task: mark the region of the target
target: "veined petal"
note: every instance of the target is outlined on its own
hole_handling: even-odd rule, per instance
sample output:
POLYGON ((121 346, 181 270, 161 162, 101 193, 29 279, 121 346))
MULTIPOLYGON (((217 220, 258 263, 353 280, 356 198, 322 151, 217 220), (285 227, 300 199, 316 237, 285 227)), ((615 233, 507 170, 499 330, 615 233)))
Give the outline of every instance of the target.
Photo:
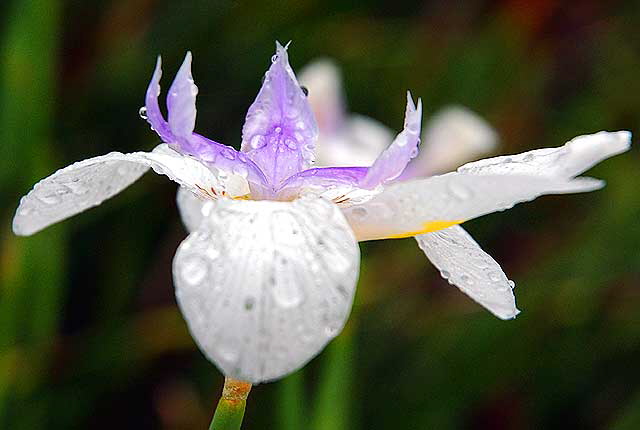
POLYGON ((218 175, 216 171, 208 168, 195 159, 181 154, 162 144, 155 148, 153 152, 139 152, 124 154, 116 152, 78 162, 58 171, 37 183, 29 193, 22 198, 13 221, 13 231, 19 235, 31 235, 48 226, 99 204, 118 193, 134 182, 151 167, 159 174, 163 174, 183 186, 206 197, 212 197, 213 190, 220 194, 224 193, 233 196, 249 191, 246 183, 238 184, 236 178, 218 175))
POLYGON ((631 147, 631 133, 627 131, 608 132, 602 131, 594 134, 578 136, 560 147, 538 149, 515 155, 490 158, 466 164, 458 169, 459 172, 477 174, 525 174, 571 178, 582 173, 603 160, 626 151, 631 147))
POLYGON ((277 187, 281 181, 294 174, 309 167, 314 158, 314 147, 317 137, 317 126, 305 94, 299 85, 288 61, 288 56, 286 48, 277 43, 277 50, 270 69, 266 72, 264 82, 254 102, 249 109, 243 129, 242 144, 242 151, 259 166, 273 187, 277 187))
POLYGON ((529 201, 546 194, 559 194, 592 191, 603 186, 603 182, 589 178, 570 179, 521 175, 477 175, 454 172, 444 175, 390 184, 380 193, 367 202, 344 209, 344 213, 359 240, 408 237, 443 229, 492 212, 508 209, 518 203, 529 201))
POLYGON ((512 319, 520 312, 516 307, 513 291, 514 283, 508 279, 497 262, 481 248, 469 234, 461 226, 453 226, 443 230, 416 236, 417 243, 445 279, 501 319, 512 319))
POLYGON ((422 113, 422 104, 420 98, 416 107, 413 103, 410 93, 408 91, 404 129, 391 144, 376 160, 361 183, 361 186, 365 188, 373 188, 399 177, 411 159, 415 157, 418 153, 418 146, 420 142, 420 133, 422 113))
POLYGON ((480 116, 468 109, 460 106, 451 106, 443 109, 430 118, 425 127, 419 156, 410 163, 402 175, 404 179, 427 176, 448 172, 467 162, 489 153, 495 149, 499 139, 495 130, 480 116))
MULTIPOLYGON (((334 62, 328 59, 322 59, 311 62, 302 69, 299 74, 299 83, 308 89, 308 101, 317 122, 321 138, 325 138, 339 133, 343 126, 347 118, 341 78, 339 69, 334 62)), ((322 164, 325 165, 334 165, 332 164, 322 164)))
POLYGON ((167 95, 168 121, 171 130, 174 136, 182 138, 189 138, 194 130, 196 118, 196 105, 195 105, 198 89, 194 82, 191 71, 191 67, 192 57, 191 52, 187 52, 184 61, 176 75, 167 95))
POLYGON ((359 271, 359 249, 351 230, 336 206, 322 199, 302 199, 291 202, 218 200, 209 215, 179 247, 174 260, 174 281, 178 303, 194 338, 203 352, 226 376, 255 383, 276 379, 295 371, 321 351, 328 342, 340 332, 350 312, 359 271))

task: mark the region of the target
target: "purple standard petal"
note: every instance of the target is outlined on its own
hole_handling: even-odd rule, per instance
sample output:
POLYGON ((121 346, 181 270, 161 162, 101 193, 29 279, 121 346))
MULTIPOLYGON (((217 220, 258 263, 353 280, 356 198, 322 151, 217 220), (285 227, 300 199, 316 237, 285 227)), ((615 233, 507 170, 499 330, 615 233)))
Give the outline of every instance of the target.
POLYGON ((266 73, 263 84, 254 102, 249 109, 243 129, 242 149, 261 169, 274 189, 285 179, 309 167, 314 159, 314 146, 318 132, 316 123, 305 94, 299 85, 293 71, 290 67, 286 48, 276 41, 276 53, 272 60, 272 65, 266 73))
POLYGON ((399 177, 411 159, 418 155, 418 146, 420 142, 420 134, 422 111, 422 104, 420 98, 416 107, 413 103, 410 92, 407 92, 407 102, 404 127, 403 131, 399 133, 391 145, 380 155, 369 169, 366 176, 361 182, 362 187, 370 189, 393 180, 399 177))
POLYGON ((196 96, 198 91, 191 74, 191 55, 189 51, 170 88, 167 98, 168 115, 169 121, 165 121, 159 107, 157 99, 160 92, 161 63, 159 58, 150 84, 147 91, 145 100, 146 118, 158 135, 175 150, 195 157, 204 163, 232 174, 240 175, 249 181, 253 198, 263 198, 268 197, 270 191, 265 188, 266 178, 259 168, 248 157, 232 148, 209 139, 193 132, 196 118, 196 96))

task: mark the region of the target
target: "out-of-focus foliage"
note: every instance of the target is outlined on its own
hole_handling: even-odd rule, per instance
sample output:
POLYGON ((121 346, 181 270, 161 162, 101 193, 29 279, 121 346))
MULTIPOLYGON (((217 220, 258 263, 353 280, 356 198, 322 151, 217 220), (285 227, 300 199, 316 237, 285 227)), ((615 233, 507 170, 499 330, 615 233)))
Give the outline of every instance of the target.
MULTIPOLYGON (((30 238, 13 237, 9 225, 19 197, 39 178, 74 161, 112 151, 150 149, 158 140, 137 115, 157 54, 163 54, 166 89, 187 48, 194 52, 194 75, 199 86, 197 130, 216 140, 237 146, 244 114, 256 93, 277 39, 291 41, 290 56, 294 69, 319 56, 331 56, 343 67, 350 108, 400 129, 406 88, 423 98, 427 115, 447 103, 461 103, 482 114, 499 129, 503 153, 559 145, 573 136, 603 130, 640 129, 640 8, 637 1, 603 2, 504 1, 348 2, 341 1, 271 2, 120 0, 87 2, 52 0, 7 0, 0 5, 0 190, 0 428, 23 429, 112 428, 205 429, 222 385, 221 375, 204 359, 189 336, 174 301, 169 264, 184 233, 174 204, 175 186, 152 174, 100 207, 30 238)), ((586 195, 549 197, 471 222, 467 227, 516 282, 521 315, 513 322, 500 321, 441 280, 411 239, 365 244, 356 306, 347 329, 328 349, 291 380, 255 387, 249 399, 244 428, 367 429, 459 429, 610 428, 621 430, 640 428, 640 168, 640 152, 636 149, 601 164, 591 174, 607 179, 607 189, 586 195)))

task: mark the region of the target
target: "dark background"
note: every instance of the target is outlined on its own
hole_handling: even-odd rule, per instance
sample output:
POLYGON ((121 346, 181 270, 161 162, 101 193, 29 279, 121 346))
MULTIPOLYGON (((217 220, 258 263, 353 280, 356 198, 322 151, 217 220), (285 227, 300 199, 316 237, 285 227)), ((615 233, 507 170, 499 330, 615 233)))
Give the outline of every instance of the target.
MULTIPOLYGON (((194 52, 194 76, 199 87, 197 132, 238 147, 244 115, 257 91, 277 40, 294 40, 289 51, 294 70, 320 55, 334 58, 343 69, 350 109, 400 129, 406 88, 424 100, 426 117, 445 104, 460 103, 477 111, 496 127, 503 141, 498 152, 511 153, 560 144, 577 135, 605 130, 638 130, 640 115, 640 10, 639 1, 370 1, 309 1, 271 2, 114 0, 108 1, 12 0, 0 4, 0 429, 206 429, 222 385, 222 376, 197 350, 176 307, 171 280, 171 259, 184 233, 174 202, 176 185, 152 174, 104 205, 26 239, 12 235, 9 225, 19 198, 39 179, 72 162, 111 151, 149 150, 159 141, 137 115, 157 54, 163 54, 165 90, 188 49, 194 52)), ((514 281, 521 314, 515 321, 500 321, 442 280, 411 239, 362 244, 363 260, 355 308, 345 331, 301 372, 280 382, 254 387, 249 400, 244 429, 540 429, 568 428, 625 430, 640 428, 640 184, 638 148, 595 167, 589 174, 608 180, 606 189, 589 194, 549 197, 464 224, 514 281)))

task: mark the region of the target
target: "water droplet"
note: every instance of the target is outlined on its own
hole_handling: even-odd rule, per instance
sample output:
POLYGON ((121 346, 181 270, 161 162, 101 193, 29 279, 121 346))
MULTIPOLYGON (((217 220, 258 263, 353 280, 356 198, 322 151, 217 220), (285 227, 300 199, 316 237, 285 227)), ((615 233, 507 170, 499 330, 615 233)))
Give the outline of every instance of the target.
POLYGON ((198 88, 194 83, 192 86, 191 84, 190 91, 192 96, 196 96, 198 93, 198 88))
POLYGON ((280 134, 282 132, 282 128, 279 126, 275 128, 274 131, 276 134, 280 134))
POLYGON ((192 286, 199 285, 205 278, 208 272, 208 266, 206 261, 201 257, 197 255, 191 255, 184 258, 181 263, 180 275, 185 283, 192 286))
POLYGON ((515 288, 515 282, 511 280, 507 280, 509 281, 507 282, 510 288, 513 289, 515 288))
POLYGON ((302 91, 306 98, 309 94, 309 91, 307 87, 303 86, 300 87, 302 91))
POLYGON ((328 325, 330 326, 325 327, 325 334, 330 337, 333 337, 337 335, 340 329, 338 326, 332 325, 328 325))
POLYGON ((22 216, 26 216, 31 214, 35 212, 33 209, 29 208, 22 208, 17 212, 22 216))
POLYGON ((490 281, 495 282, 499 282, 501 279, 501 277, 499 273, 495 271, 493 271, 488 274, 490 281))
POLYGON ((266 144, 266 140, 264 136, 260 135, 256 135, 251 138, 250 142, 250 146, 254 149, 259 149, 265 146, 266 144))
POLYGON ((449 279, 450 277, 450 273, 448 271, 444 270, 443 270, 441 271, 440 272, 441 276, 445 279, 449 279))
POLYGON ((275 54, 271 57, 271 62, 274 63, 278 60, 278 56, 279 55, 275 54))
POLYGON ((419 150, 417 147, 413 149, 410 154, 410 158, 414 158, 418 155, 419 151, 419 150))
POLYGON ((144 120, 147 120, 148 118, 147 112, 147 108, 144 106, 140 108, 138 113, 139 113, 140 118, 144 120))
POLYGON ((247 310, 249 311, 253 309, 255 304, 255 299, 252 297, 248 297, 245 299, 244 306, 245 310, 247 310))
POLYGON ((298 306, 302 301, 302 293, 299 286, 292 282, 288 282, 283 280, 279 284, 275 284, 275 280, 272 281, 274 282, 273 295, 275 300, 278 305, 284 308, 290 308, 298 306))
POLYGON ((235 155, 232 152, 226 151, 222 153, 224 157, 230 160, 234 160, 235 159, 235 155))
POLYGON ((368 213, 367 209, 363 207, 359 206, 354 208, 353 208, 351 212, 354 218, 361 221, 365 219, 367 217, 368 213))
POLYGON ((296 150, 297 149, 297 145, 296 144, 293 140, 289 139, 288 138, 285 142, 286 146, 290 149, 292 150, 296 150))
MULTIPOLYGON (((72 192, 73 193, 77 195, 81 195, 86 193, 90 190, 89 189, 86 185, 78 180, 70 182, 67 185, 68 187, 72 192)), ((120 173, 119 171, 118 169, 118 173, 120 173)))
POLYGON ((528 162, 532 161, 534 159, 534 155, 532 154, 526 154, 523 159, 523 161, 528 162))
POLYGON ((463 283, 470 286, 475 284, 475 282, 472 278, 467 275, 462 275, 461 279, 463 283))
POLYGON ((218 352, 222 360, 230 364, 236 363, 239 357, 239 353, 237 349, 231 345, 226 344, 221 344, 218 348, 218 352))
POLYGON ((239 153, 238 156, 238 158, 241 162, 246 163, 247 161, 247 159, 245 155, 241 153, 239 153))
POLYGON ((61 198, 58 196, 54 194, 51 194, 43 196, 38 196, 38 199, 42 202, 48 205, 52 205, 57 204, 61 202, 61 198))
POLYGON ((472 191, 466 187, 461 184, 456 183, 452 182, 449 185, 449 190, 452 195, 457 198, 461 200, 466 200, 472 197, 473 195, 472 191))

